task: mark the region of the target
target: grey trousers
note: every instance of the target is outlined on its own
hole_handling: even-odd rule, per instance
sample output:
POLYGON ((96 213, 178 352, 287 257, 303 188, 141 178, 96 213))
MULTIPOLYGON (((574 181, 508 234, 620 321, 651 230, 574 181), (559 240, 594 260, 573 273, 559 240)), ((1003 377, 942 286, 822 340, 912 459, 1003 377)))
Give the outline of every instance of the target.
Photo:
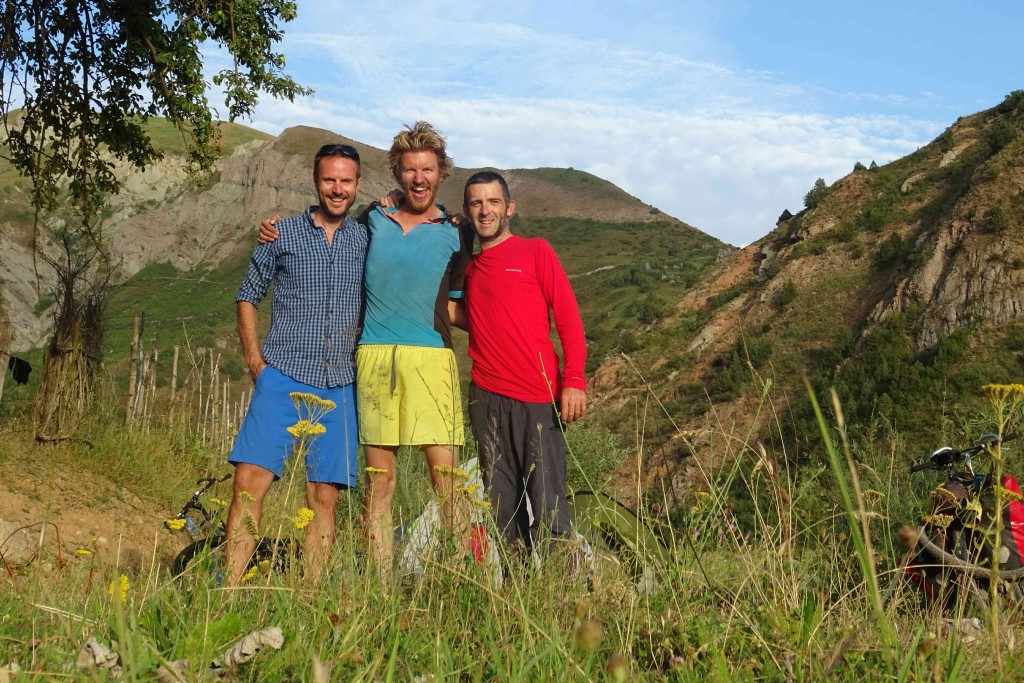
POLYGON ((470 384, 469 411, 472 431, 478 447, 480 465, 484 483, 489 495, 498 528, 506 542, 513 544, 520 541, 532 549, 545 532, 554 538, 572 537, 572 529, 565 496, 567 446, 555 409, 550 403, 527 403, 499 395, 470 384))

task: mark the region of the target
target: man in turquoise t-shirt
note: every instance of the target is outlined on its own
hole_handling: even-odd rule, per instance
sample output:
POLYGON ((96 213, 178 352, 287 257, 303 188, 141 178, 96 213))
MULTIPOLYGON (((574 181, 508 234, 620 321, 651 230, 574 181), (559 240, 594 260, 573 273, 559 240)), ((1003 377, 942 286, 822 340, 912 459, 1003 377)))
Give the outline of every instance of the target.
MULTIPOLYGON (((393 556, 391 507, 396 483, 396 457, 400 445, 416 446, 423 451, 446 521, 461 536, 467 535, 463 513, 456 504, 452 471, 457 465, 457 447, 464 445, 463 420, 458 372, 451 342, 451 321, 456 301, 461 299, 465 270, 471 255, 473 235, 471 224, 460 228, 453 224, 444 209, 435 203, 437 192, 452 166, 443 137, 428 123, 419 122, 396 135, 387 156, 394 176, 405 196, 395 209, 373 204, 358 220, 367 224, 370 236, 364 277, 366 304, 365 319, 356 355, 356 386, 359 420, 359 439, 364 448, 368 467, 364 519, 370 554, 383 578, 390 577, 393 556)), ((261 225, 261 241, 269 241, 277 237, 270 220, 261 225)))

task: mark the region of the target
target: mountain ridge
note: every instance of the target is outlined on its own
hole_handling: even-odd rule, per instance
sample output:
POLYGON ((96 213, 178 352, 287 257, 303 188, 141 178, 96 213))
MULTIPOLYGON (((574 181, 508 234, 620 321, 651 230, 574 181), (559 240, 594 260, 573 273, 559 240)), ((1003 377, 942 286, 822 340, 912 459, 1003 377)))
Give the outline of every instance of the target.
POLYGON ((961 118, 933 141, 906 157, 870 170, 861 166, 823 190, 809 192, 807 206, 798 214, 783 217, 771 233, 729 256, 675 303, 671 314, 640 331, 628 359, 612 357, 595 372, 594 404, 619 432, 634 419, 636 402, 655 396, 666 410, 644 422, 648 443, 653 444, 647 486, 663 477, 693 477, 694 434, 726 430, 770 442, 795 458, 814 456, 818 431, 808 404, 805 376, 829 414, 828 392, 835 388, 848 424, 868 431, 880 420, 911 435, 925 435, 938 424, 947 430, 984 404, 981 384, 1020 380, 1024 363, 1024 92, 1016 91, 997 107, 961 118))
MULTIPOLYGON (((347 142, 358 148, 363 160, 363 187, 357 202, 365 204, 389 192, 396 184, 387 168, 386 152, 324 129, 302 126, 287 129, 277 136, 237 131, 229 125, 223 138, 232 140, 231 154, 219 159, 212 174, 197 181, 190 177, 173 131, 161 130, 162 138, 170 149, 164 159, 139 174, 122 165, 117 169, 125 184, 122 193, 110 199, 103 215, 105 236, 120 265, 119 281, 125 281, 152 263, 166 262, 183 272, 198 268, 211 269, 253 248, 255 227, 265 215, 299 213, 315 200, 311 176, 311 162, 316 149, 328 142, 347 142)), ((728 246, 665 214, 598 177, 571 169, 513 169, 504 171, 519 206, 517 224, 526 227, 533 220, 565 218, 637 225, 661 223, 721 249, 728 246)), ((37 291, 35 274, 39 266, 30 249, 31 232, 22 221, 18 226, 8 221, 0 238, 0 247, 7 255, 0 267, 8 310, 18 332, 15 350, 39 346, 44 342, 49 321, 39 308, 45 309, 45 294, 37 291)), ((10 215, 30 216, 25 206, 24 181, 13 177, 9 167, 0 168, 0 180, 8 180, 1 196, 10 215)), ((441 189, 438 199, 451 209, 459 210, 463 183, 476 169, 456 167, 441 189)))

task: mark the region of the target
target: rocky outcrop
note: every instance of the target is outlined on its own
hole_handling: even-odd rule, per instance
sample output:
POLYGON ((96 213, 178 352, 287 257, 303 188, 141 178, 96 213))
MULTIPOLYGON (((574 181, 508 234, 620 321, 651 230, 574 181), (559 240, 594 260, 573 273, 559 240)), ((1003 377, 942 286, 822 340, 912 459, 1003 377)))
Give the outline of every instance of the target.
MULTIPOLYGON (((1024 233, 1011 217, 1000 230, 991 230, 987 217, 994 207, 1010 198, 1011 205, 1018 201, 1024 187, 1024 169, 1010 164, 987 183, 976 183, 933 228, 913 226, 904 239, 913 240, 912 253, 891 290, 891 294, 879 301, 869 315, 868 323, 876 323, 898 313, 915 312, 917 316, 914 342, 919 349, 931 347, 943 337, 965 326, 980 322, 996 327, 1024 318, 1024 233)), ((967 145, 961 144, 953 149, 960 154, 967 145)))
POLYGON ((37 293, 36 269, 40 271, 42 282, 46 282, 50 273, 48 265, 38 259, 34 265, 31 250, 6 236, 0 236, 0 253, 4 254, 0 262, 0 279, 3 289, 3 297, 11 324, 16 332, 12 350, 18 351, 42 345, 52 324, 49 316, 36 314, 35 309, 40 299, 48 295, 45 286, 37 293))

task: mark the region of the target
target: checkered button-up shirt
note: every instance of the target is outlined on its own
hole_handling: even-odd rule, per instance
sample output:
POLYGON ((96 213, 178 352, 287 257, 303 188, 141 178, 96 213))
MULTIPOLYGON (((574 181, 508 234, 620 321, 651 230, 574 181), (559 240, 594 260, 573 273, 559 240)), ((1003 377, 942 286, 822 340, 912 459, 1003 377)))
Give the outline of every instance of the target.
POLYGON ((354 349, 359 336, 363 303, 363 274, 368 238, 366 227, 348 217, 335 232, 332 242, 328 243, 323 229, 314 225, 311 206, 304 214, 282 219, 276 225, 281 235, 276 241, 258 246, 253 253, 247 273, 235 301, 248 301, 258 308, 271 283, 275 282, 271 310, 271 326, 262 348, 264 361, 295 380, 321 388, 347 385, 354 381, 354 349))

